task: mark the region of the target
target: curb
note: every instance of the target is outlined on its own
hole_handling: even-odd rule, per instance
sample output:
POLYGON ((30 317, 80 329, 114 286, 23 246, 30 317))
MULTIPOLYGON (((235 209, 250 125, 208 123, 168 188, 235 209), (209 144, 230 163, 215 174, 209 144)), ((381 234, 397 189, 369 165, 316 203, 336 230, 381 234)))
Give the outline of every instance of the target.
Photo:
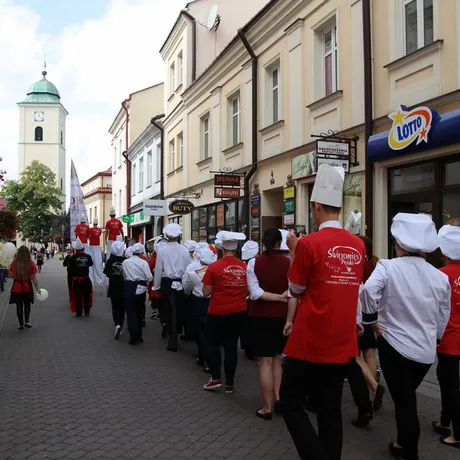
POLYGON ((0 294, 0 339, 1 339, 8 312, 9 312, 9 306, 10 308, 9 301, 12 282, 11 284, 10 279, 9 277, 7 281, 6 279, 5 291, 0 294))

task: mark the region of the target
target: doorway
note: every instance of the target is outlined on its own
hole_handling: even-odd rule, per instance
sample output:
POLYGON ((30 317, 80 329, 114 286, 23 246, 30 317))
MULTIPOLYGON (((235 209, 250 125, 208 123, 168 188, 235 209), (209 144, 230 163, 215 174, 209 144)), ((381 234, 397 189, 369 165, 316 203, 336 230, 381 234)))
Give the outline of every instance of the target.
POLYGON ((283 228, 283 206, 284 202, 283 193, 283 188, 281 187, 276 189, 263 192, 262 205, 261 230, 261 235, 263 235, 264 231, 269 228, 276 228, 280 229, 283 228))

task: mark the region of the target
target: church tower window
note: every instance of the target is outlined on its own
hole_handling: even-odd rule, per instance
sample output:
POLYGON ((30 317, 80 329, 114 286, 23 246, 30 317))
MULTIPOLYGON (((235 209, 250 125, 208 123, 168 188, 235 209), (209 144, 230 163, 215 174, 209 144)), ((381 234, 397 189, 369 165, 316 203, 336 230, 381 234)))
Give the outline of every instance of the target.
POLYGON ((43 128, 40 126, 39 126, 35 128, 35 141, 43 141, 43 128))

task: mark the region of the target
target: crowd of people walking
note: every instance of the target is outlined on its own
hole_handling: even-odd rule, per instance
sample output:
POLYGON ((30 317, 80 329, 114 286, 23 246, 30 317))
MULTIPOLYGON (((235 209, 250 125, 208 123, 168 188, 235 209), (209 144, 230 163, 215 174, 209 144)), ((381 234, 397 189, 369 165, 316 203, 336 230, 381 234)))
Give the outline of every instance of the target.
MULTIPOLYGON (((343 435, 341 403, 344 382, 347 378, 359 413, 353 423, 358 428, 366 427, 382 405, 385 388, 379 381, 377 355, 385 382, 394 404, 397 437, 387 448, 396 459, 417 460, 420 428, 417 412, 417 389, 438 356, 437 374, 442 396, 441 418, 432 422, 432 429, 441 436, 440 443, 460 450, 460 226, 446 224, 437 233, 430 215, 397 213, 391 227, 397 258, 379 261, 373 254, 372 241, 360 235, 360 213, 352 213, 345 228, 340 225, 344 176, 343 169, 322 165, 319 169, 311 198, 311 213, 319 231, 299 238, 294 232, 272 228, 264 230, 262 255, 256 242, 248 241, 243 233, 220 231, 213 243, 188 241, 181 245, 181 227, 174 223, 166 225, 149 259, 141 243, 126 247, 115 215, 111 216, 110 251, 104 267, 112 308, 115 340, 122 335, 126 317, 130 345, 139 346, 143 341, 147 299, 152 303, 152 318, 158 316, 168 352, 178 352, 180 337, 197 342, 197 363, 211 374, 203 389, 209 391, 223 390, 232 395, 237 385, 238 344, 258 360, 261 406, 254 415, 265 421, 272 421, 273 413, 282 415, 301 459, 340 460, 342 451, 343 435), (426 255, 440 248, 446 265, 439 271, 426 261, 426 255), (308 411, 317 413, 318 431, 312 425, 308 411)), ((90 246, 99 244, 100 232, 89 245, 81 237, 87 224, 76 230, 76 242, 64 261, 68 273, 69 301, 75 316, 89 315, 92 307, 92 281, 102 276, 90 271, 95 262, 90 246)), ((35 266, 26 247, 21 247, 9 272, 14 279, 11 303, 16 303, 20 328, 29 326, 30 303, 33 298, 32 282, 39 291, 35 266)))

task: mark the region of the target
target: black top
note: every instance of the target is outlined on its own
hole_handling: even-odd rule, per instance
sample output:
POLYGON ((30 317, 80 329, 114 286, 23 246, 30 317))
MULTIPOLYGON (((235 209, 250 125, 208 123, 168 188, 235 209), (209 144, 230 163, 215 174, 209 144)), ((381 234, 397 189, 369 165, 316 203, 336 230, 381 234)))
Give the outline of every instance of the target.
POLYGON ((64 257, 63 266, 66 267, 67 267, 67 274, 70 275, 70 262, 71 254, 67 254, 65 258, 64 257))
POLYGON ((124 295, 124 282, 122 270, 122 264, 125 258, 121 256, 116 256, 112 254, 106 263, 104 270, 104 274, 109 277, 109 284, 108 297, 119 297, 124 295))
POLYGON ((93 266, 93 261, 90 255, 83 253, 78 253, 70 256, 70 263, 69 272, 70 276, 85 277, 89 276, 89 267, 93 266))

